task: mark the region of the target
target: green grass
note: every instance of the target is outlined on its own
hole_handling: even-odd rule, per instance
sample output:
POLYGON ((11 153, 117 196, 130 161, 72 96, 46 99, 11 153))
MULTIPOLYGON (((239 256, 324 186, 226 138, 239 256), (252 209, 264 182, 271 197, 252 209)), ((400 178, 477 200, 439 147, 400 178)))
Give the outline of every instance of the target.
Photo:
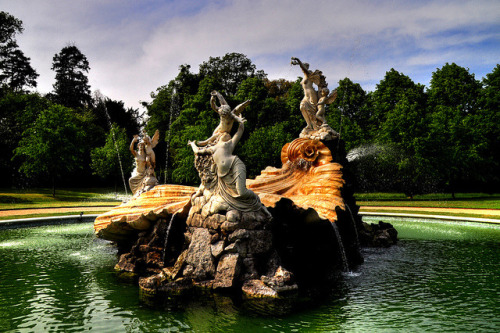
POLYGON ((66 207, 113 206, 120 204, 124 194, 115 192, 110 189, 97 188, 79 189, 64 189, 56 190, 56 196, 52 197, 52 189, 40 188, 42 189, 29 189, 25 190, 7 189, 0 189, 0 210, 15 209, 45 208, 66 207))
MULTIPOLYGON (((37 218, 43 217, 64 216, 68 216, 72 215, 79 216, 81 212, 64 212, 62 213, 48 213, 32 214, 28 214, 9 216, 4 216, 0 217, 0 221, 12 220, 16 219, 37 218)), ((107 209, 95 211, 86 211, 85 209, 81 209, 85 216, 86 215, 98 215, 104 213, 108 211, 107 209)))
POLYGON ((485 209, 500 209, 500 194, 470 193, 457 193, 454 200, 450 194, 435 194, 417 195, 412 199, 407 198, 403 193, 359 193, 355 195, 358 205, 363 206, 382 206, 405 207, 423 207, 446 208, 462 208, 485 209))

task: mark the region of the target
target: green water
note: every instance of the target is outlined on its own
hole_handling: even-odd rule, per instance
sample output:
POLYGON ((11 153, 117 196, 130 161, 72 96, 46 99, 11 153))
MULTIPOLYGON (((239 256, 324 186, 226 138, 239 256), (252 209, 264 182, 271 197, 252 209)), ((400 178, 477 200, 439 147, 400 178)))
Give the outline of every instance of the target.
POLYGON ((206 298, 167 302, 165 307, 153 308, 140 301, 137 287, 118 280, 112 270, 116 260, 116 251, 109 243, 94 238, 91 224, 83 224, 11 230, 0 230, 0 331, 16 332, 79 331, 112 332, 260 332, 326 332, 330 331, 351 332, 419 332, 423 331, 450 332, 500 331, 500 245, 500 227, 492 225, 462 224, 448 224, 391 221, 399 231, 401 242, 390 249, 364 249, 365 263, 343 276, 334 289, 311 302, 302 302, 300 310, 278 315, 272 311, 257 314, 244 305, 235 303, 227 297, 206 298))

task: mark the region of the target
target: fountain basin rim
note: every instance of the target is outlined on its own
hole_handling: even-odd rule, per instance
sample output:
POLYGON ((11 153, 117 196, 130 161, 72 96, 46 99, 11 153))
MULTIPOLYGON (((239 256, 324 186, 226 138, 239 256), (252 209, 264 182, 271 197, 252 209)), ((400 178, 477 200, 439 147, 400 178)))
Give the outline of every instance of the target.
POLYGON ((436 220, 440 220, 462 222, 471 222, 492 224, 496 224, 500 225, 500 219, 483 218, 465 217, 452 216, 442 215, 430 215, 422 214, 400 213, 394 213, 372 212, 359 212, 360 216, 383 217, 411 218, 436 220))
POLYGON ((7 229, 21 228, 28 227, 35 227, 39 226, 52 225, 82 223, 92 223, 99 214, 89 214, 87 215, 76 215, 54 216, 42 217, 28 218, 18 219, 4 220, 0 220, 0 230, 7 229))

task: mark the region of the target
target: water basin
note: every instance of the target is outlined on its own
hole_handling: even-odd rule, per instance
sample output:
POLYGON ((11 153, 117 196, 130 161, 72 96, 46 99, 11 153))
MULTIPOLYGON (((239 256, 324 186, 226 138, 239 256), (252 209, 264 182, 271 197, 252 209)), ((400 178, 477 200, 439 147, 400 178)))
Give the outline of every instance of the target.
POLYGON ((91 223, 6 230, 0 230, 0 331, 33 332, 57 331, 140 332, 180 332, 185 331, 208 332, 226 332, 231 331, 250 332, 267 331, 286 332, 319 331, 356 331, 363 332, 386 331, 500 331, 500 278, 500 226, 468 223, 431 223, 414 220, 388 220, 399 230, 400 244, 388 249, 363 249, 365 263, 342 276, 335 288, 319 297, 313 302, 305 301, 299 310, 270 312, 265 315, 255 313, 225 297, 191 299, 181 303, 173 302, 163 307, 153 307, 140 300, 138 287, 119 280, 113 270, 116 260, 116 249, 109 243, 94 237, 91 223))

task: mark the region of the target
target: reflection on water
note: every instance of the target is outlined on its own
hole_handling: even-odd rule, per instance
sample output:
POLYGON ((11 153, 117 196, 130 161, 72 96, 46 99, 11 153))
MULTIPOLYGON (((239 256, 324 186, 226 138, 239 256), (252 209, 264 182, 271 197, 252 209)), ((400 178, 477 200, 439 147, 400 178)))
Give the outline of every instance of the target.
POLYGON ((298 303, 298 307, 283 316, 286 303, 271 306, 260 303, 243 303, 224 296, 206 297, 167 301, 165 307, 153 307, 139 300, 139 293, 136 286, 119 281, 113 272, 116 256, 115 248, 107 242, 94 238, 91 224, 81 224, 0 231, 0 331, 71 331, 90 330, 102 332, 133 331, 145 332, 200 331, 224 332, 231 331, 253 332, 334 331, 498 331, 500 327, 498 298, 500 294, 500 267, 498 263, 500 252, 500 227, 491 225, 426 223, 416 221, 398 222, 383 218, 398 228, 401 240, 398 245, 388 249, 364 249, 365 263, 348 273, 344 273, 335 287, 327 294, 323 290, 298 303))

